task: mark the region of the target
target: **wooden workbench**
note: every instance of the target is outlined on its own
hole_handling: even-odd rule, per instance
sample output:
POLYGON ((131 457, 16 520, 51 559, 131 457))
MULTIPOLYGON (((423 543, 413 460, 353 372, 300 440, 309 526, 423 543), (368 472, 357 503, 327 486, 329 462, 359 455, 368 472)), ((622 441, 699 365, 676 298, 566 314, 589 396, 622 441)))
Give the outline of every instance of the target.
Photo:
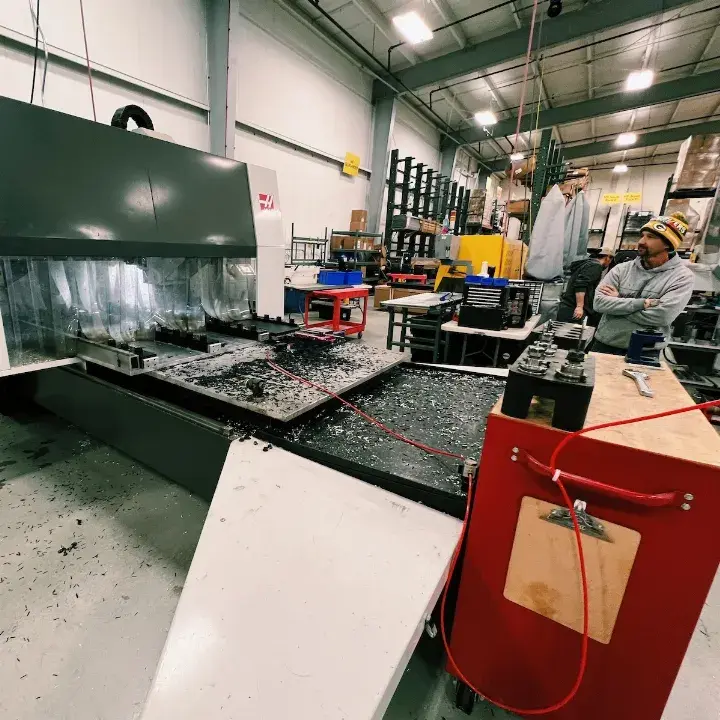
MULTIPOLYGON (((681 408, 693 404, 693 400, 667 366, 657 370, 647 369, 650 384, 655 394, 653 398, 641 397, 633 380, 621 374, 629 366, 621 356, 591 353, 596 360, 595 386, 584 427, 681 408)), ((720 437, 701 412, 697 411, 665 418, 595 431, 591 434, 593 438, 635 449, 643 450, 685 460, 720 466, 720 437)), ((533 404, 528 420, 550 426, 550 417, 540 404, 533 404)), ((492 412, 500 415, 501 399, 492 412)))

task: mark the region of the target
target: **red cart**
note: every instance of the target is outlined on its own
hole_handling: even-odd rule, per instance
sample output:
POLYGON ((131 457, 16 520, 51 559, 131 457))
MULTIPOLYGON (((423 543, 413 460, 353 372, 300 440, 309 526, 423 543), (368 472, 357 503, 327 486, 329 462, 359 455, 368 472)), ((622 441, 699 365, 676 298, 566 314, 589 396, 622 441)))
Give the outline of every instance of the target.
POLYGON ((428 278, 427 274, 413 274, 393 273, 389 273, 388 276, 392 282, 415 282, 425 284, 428 278))
POLYGON ((342 331, 345 335, 357 333, 360 339, 366 326, 369 291, 368 287, 362 288, 354 287, 342 289, 318 290, 307 293, 306 297, 304 321, 306 328, 331 327, 334 332, 342 331), (333 314, 332 319, 309 323, 309 309, 313 299, 331 300, 333 304, 333 314), (340 318, 343 301, 356 298, 364 300, 362 322, 345 321, 340 318))
MULTIPOLYGON (((566 707, 544 716, 550 720, 659 720, 716 572, 720 555, 716 510, 720 504, 720 440, 701 412, 696 412, 595 432, 570 443, 557 462, 572 499, 587 502, 586 513, 600 521, 601 538, 583 535, 589 582, 590 639, 586 673, 576 696, 566 707)), ((520 420, 502 415, 496 407, 488 419, 477 490, 473 503, 450 647, 459 671, 479 690, 502 703, 524 709, 546 708, 564 697, 573 685, 579 666, 582 629, 582 601, 574 533, 553 518, 564 513, 564 504, 547 465, 552 450, 566 434, 537 418, 520 420)), ((655 398, 640 397, 633 385, 621 376, 625 363, 621 357, 597 355, 596 384, 585 426, 684 407, 692 400, 668 369, 652 373, 655 398)))

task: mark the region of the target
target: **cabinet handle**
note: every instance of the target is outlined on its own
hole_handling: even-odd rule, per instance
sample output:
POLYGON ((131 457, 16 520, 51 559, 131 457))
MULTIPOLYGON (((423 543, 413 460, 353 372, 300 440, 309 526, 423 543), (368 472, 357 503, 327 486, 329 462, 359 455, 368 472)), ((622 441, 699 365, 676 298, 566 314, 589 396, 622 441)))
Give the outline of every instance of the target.
MULTIPOLYGON (((646 494, 610 485, 581 476, 561 471, 560 477, 565 484, 604 495, 619 500, 646 507, 669 507, 684 508, 684 495, 680 491, 676 491, 654 494, 646 494)), ((518 454, 518 461, 526 465, 530 470, 539 475, 552 478, 554 474, 550 467, 542 463, 525 451, 521 449, 518 454)))

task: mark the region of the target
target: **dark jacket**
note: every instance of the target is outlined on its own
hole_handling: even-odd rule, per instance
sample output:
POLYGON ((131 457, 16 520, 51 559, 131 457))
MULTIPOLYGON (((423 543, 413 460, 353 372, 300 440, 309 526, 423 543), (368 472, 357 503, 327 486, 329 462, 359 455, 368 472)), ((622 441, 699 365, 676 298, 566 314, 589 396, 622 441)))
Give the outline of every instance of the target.
POLYGON ((593 299, 604 270, 603 266, 598 260, 591 258, 574 262, 570 267, 571 273, 561 298, 561 304, 574 309, 576 305, 575 293, 585 292, 584 309, 585 314, 589 316, 593 315, 593 299))

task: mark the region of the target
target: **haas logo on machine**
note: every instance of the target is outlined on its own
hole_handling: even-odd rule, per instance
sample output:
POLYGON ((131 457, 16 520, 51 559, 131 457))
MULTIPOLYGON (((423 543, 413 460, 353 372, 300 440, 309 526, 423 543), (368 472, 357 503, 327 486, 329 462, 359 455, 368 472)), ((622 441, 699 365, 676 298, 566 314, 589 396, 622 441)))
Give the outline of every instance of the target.
POLYGON ((259 203, 261 211, 270 211, 275 210, 275 205, 274 198, 273 194, 259 193, 259 203))

